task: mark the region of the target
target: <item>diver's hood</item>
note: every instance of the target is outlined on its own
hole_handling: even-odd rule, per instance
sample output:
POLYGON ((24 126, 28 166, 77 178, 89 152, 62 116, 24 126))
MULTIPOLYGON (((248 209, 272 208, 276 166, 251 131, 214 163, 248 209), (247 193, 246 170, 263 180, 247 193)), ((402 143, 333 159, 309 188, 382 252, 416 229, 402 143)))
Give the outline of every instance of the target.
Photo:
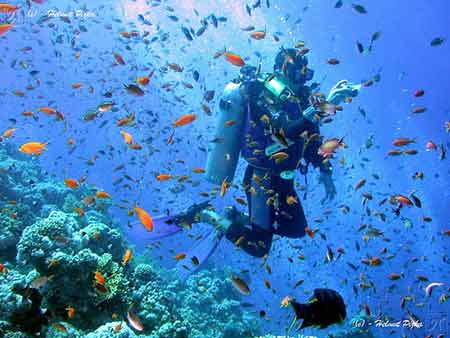
POLYGON ((308 63, 306 56, 300 54, 297 49, 290 48, 286 49, 282 47, 280 51, 275 58, 274 71, 276 73, 285 75, 290 81, 296 84, 303 84, 313 78, 314 71, 310 69, 304 67, 307 67, 308 63))

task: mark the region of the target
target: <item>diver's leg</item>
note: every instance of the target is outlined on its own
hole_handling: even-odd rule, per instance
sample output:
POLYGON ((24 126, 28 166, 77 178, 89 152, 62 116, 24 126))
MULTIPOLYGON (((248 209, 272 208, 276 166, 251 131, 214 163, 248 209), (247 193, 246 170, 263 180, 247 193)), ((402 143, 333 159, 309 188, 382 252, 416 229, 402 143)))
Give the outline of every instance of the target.
POLYGON ((251 229, 241 224, 235 223, 230 226, 227 230, 226 234, 226 238, 236 244, 247 253, 255 257, 262 257, 269 253, 271 246, 272 242, 273 234, 257 227, 253 224, 251 229))
POLYGON ((307 222, 301 202, 294 188, 293 180, 286 180, 279 177, 275 178, 276 184, 276 188, 279 195, 279 208, 274 226, 274 233, 284 237, 297 238, 303 237, 305 234, 305 229, 307 226, 307 222))

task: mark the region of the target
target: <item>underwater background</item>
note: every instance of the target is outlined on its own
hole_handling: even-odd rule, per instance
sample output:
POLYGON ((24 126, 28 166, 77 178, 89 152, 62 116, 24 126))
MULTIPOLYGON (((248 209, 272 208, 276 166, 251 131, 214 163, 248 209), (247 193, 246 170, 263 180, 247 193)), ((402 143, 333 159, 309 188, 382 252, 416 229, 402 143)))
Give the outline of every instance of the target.
POLYGON ((102 1, 10 1, 17 9, 2 7, 0 37, 0 337, 236 337, 280 336, 353 337, 449 337, 450 170, 448 152, 450 148, 450 55, 448 15, 450 4, 445 0, 423 1, 314 0, 306 1, 142 1, 120 0, 102 1), (245 163, 241 159, 234 183, 223 197, 202 177, 209 143, 214 137, 215 118, 223 87, 238 75, 240 69, 215 53, 224 49, 240 55, 248 65, 262 64, 262 71, 272 71, 274 57, 281 47, 291 47, 303 40, 319 91, 325 94, 341 79, 363 84, 360 94, 320 130, 326 138, 343 138, 348 147, 339 150, 332 162, 337 193, 335 201, 320 204, 324 191, 311 167, 307 181, 299 174, 295 181, 309 225, 316 234, 299 239, 275 238, 269 257, 252 258, 224 239, 204 267, 184 281, 174 269, 183 254, 200 241, 210 226, 202 224, 157 242, 146 239, 148 232, 132 211, 137 204, 153 216, 179 212, 196 202, 211 201, 218 211, 231 204, 246 212, 246 206, 236 201, 245 196, 241 184, 245 163), (347 304, 347 319, 340 325, 286 332, 294 315, 292 309, 279 304, 287 296, 306 302, 316 287, 338 290, 347 304), (241 295, 233 285, 230 275, 238 275, 250 287, 250 295, 241 295), (393 195, 410 196, 414 203, 397 212, 393 195), (47 143, 38 157, 20 146, 30 142, 47 143), (174 129, 173 123, 183 115, 196 113, 196 121, 174 129), (406 148, 392 145, 399 137, 412 140, 406 148), (415 327, 387 325, 403 320, 416 323, 415 327), (266 31, 265 39, 251 38, 252 31, 266 31), (429 296, 424 290, 431 283, 438 283, 429 296), (157 179, 160 174, 171 175, 166 179, 157 179))

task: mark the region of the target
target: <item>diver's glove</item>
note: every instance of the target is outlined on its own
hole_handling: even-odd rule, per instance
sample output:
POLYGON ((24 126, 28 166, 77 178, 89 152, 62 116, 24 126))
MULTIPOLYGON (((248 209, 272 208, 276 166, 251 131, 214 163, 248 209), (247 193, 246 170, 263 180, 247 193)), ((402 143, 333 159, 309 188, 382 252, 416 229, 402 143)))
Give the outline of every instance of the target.
POLYGON ((349 82, 346 80, 341 80, 332 88, 327 98, 327 102, 338 105, 342 102, 349 97, 356 97, 358 94, 362 86, 360 84, 356 84, 349 82))
POLYGON ((321 201, 322 205, 324 202, 329 201, 333 200, 336 194, 336 188, 332 179, 332 171, 330 170, 321 170, 320 173, 319 182, 323 183, 325 190, 326 195, 325 196, 321 201))

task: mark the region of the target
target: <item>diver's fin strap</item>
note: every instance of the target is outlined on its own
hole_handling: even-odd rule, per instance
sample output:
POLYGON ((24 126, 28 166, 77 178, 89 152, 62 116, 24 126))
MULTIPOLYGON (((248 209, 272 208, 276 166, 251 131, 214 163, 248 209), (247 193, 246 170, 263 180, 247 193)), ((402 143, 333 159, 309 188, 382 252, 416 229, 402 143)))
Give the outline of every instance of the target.
MULTIPOLYGON (((278 152, 284 149, 287 149, 287 147, 279 143, 274 143, 265 148, 265 155, 269 157, 278 152)), ((288 142, 288 146, 290 146, 295 143, 293 141, 287 140, 288 142)))

